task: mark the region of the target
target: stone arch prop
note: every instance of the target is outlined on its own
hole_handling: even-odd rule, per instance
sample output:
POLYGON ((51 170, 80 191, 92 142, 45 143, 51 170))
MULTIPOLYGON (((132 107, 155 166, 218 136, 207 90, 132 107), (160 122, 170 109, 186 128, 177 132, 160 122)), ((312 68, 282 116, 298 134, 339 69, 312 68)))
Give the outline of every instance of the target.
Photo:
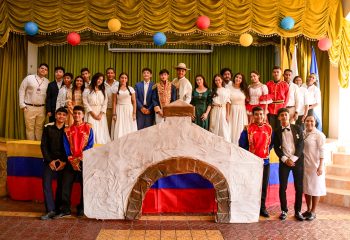
MULTIPOLYGON (((222 201, 219 206, 217 221, 221 222, 240 223, 258 222, 259 217, 263 168, 263 161, 255 155, 192 123, 191 117, 181 112, 185 110, 189 114, 194 108, 190 105, 179 100, 169 105, 169 113, 164 122, 126 135, 107 144, 85 151, 83 163, 84 199, 84 211, 87 217, 99 219, 133 219, 138 217, 141 209, 143 196, 154 180, 166 174, 177 173, 181 168, 181 173, 185 173, 184 168, 191 172, 195 171, 215 184, 226 184, 227 191, 217 191, 217 200, 222 201), (221 183, 216 178, 226 180, 221 183), (163 163, 169 160, 173 161, 168 164, 163 163), (172 165, 175 169, 166 169, 172 165)), ((164 114, 168 111, 164 106, 164 114)), ((221 190, 226 188, 220 186, 221 190)))
POLYGON ((218 207, 218 210, 215 218, 216 222, 227 223, 230 221, 230 195, 228 182, 226 180, 224 175, 215 167, 205 162, 195 159, 187 157, 174 157, 160 162, 147 168, 139 177, 130 194, 126 212, 126 219, 132 220, 141 218, 142 204, 145 197, 146 193, 150 188, 158 179, 176 174, 193 173, 197 173, 212 183, 215 189, 215 196, 218 207))

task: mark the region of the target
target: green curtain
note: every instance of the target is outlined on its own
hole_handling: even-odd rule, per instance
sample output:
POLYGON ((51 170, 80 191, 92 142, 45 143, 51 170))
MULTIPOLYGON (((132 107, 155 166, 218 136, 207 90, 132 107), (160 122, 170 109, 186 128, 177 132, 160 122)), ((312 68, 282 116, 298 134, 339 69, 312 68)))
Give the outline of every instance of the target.
MULTIPOLYGON (((253 47, 248 48, 236 46, 215 46, 213 53, 207 54, 158 53, 115 53, 109 52, 106 45, 83 45, 74 47, 67 45, 62 46, 47 46, 39 47, 38 58, 38 62, 44 62, 50 65, 49 79, 52 80, 54 75, 54 66, 64 66, 67 72, 72 72, 75 76, 80 74, 80 69, 84 67, 88 67, 92 74, 98 72, 104 73, 107 67, 112 67, 116 69, 117 77, 122 72, 129 73, 130 85, 134 86, 136 82, 140 81, 142 76, 141 71, 143 67, 150 67, 153 71, 153 81, 158 81, 158 73, 161 69, 165 68, 169 70, 171 79, 177 76, 174 68, 178 63, 183 62, 191 69, 186 75, 194 85, 195 75, 200 74, 204 75, 207 81, 210 86, 214 74, 219 73, 221 68, 228 67, 232 69, 233 73, 240 71, 248 77, 251 70, 256 70, 260 72, 264 82, 270 78, 271 72, 275 59, 273 46, 253 47)), ((198 46, 178 45, 171 48, 191 48, 208 49, 208 46, 198 46)), ((115 45, 112 47, 125 47, 125 45, 115 45)), ((133 48, 146 46, 129 46, 133 48)), ((249 76, 247 81, 250 82, 249 76)))
POLYGON ((18 90, 21 82, 27 73, 27 45, 26 36, 11 34, 8 41, 3 48, 0 48, 0 107, 1 111, 0 118, 0 137, 19 139, 25 139, 25 132, 23 112, 20 110, 19 105, 18 90))

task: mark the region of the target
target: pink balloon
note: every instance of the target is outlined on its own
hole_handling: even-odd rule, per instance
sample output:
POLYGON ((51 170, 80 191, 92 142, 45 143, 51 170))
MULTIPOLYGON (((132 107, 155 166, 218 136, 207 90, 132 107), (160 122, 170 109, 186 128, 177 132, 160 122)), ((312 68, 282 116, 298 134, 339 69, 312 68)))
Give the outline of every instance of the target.
POLYGON ((330 49, 332 45, 332 41, 328 38, 323 38, 319 40, 318 44, 318 48, 323 51, 326 51, 330 49))
POLYGON ((200 16, 199 18, 198 16, 197 23, 197 27, 202 30, 205 30, 209 28, 210 24, 210 19, 206 16, 200 16))
POLYGON ((67 37, 67 41, 70 45, 75 46, 79 44, 80 42, 80 36, 79 34, 75 32, 72 32, 68 34, 67 37))

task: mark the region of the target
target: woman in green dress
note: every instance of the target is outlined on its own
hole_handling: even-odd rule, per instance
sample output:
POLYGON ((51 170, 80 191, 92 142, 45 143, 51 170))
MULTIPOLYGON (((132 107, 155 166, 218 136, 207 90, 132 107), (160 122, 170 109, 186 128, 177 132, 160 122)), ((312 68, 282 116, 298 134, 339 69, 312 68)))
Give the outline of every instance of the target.
POLYGON ((199 126, 207 130, 208 130, 209 126, 209 113, 211 109, 212 98, 211 97, 211 91, 208 87, 206 82, 204 76, 200 75, 197 75, 195 79, 195 88, 192 93, 192 98, 191 103, 195 108, 195 115, 193 118, 193 122, 197 124, 199 126))

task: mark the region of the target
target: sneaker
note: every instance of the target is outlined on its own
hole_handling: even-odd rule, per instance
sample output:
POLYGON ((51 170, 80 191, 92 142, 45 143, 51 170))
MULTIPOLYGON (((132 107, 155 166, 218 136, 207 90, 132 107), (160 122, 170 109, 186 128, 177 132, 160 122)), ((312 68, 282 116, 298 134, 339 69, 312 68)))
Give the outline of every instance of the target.
POLYGON ((301 212, 296 212, 294 216, 298 221, 304 221, 305 219, 303 215, 302 216, 301 212))
POLYGON ((41 220, 48 220, 53 219, 56 215, 55 211, 51 211, 47 213, 47 214, 40 217, 41 220))
POLYGON ((302 213, 302 215, 306 220, 311 214, 311 212, 305 211, 306 212, 302 213))
POLYGON ((60 213, 53 218, 56 219, 57 219, 65 217, 71 216, 71 212, 62 212, 60 213))
POLYGON ((287 217, 287 212, 283 211, 282 211, 279 217, 280 220, 285 220, 287 217))

